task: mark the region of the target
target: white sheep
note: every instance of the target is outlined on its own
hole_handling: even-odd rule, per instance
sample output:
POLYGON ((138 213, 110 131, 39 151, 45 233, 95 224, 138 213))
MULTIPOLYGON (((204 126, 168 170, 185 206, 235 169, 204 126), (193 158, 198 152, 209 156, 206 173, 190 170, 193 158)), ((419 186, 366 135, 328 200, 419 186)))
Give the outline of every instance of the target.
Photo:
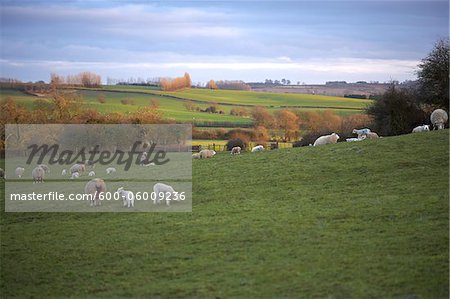
POLYGON ((201 158, 200 153, 194 153, 193 155, 192 153, 192 158, 195 159, 200 159, 201 158))
POLYGON ((62 177, 63 176, 67 175, 67 170, 65 169, 63 169, 61 173, 62 177))
POLYGON ((41 167, 45 172, 46 173, 50 173, 50 171, 49 167, 45 164, 41 164, 37 166, 41 167))
POLYGON ((358 139, 361 139, 362 137, 362 136, 366 135, 371 132, 371 130, 367 128, 362 128, 364 129, 353 129, 352 133, 358 135, 358 139))
POLYGON ((127 191, 122 188, 124 187, 121 187, 115 192, 119 193, 120 197, 122 197, 123 201, 123 205, 125 208, 125 206, 129 208, 132 207, 134 207, 134 195, 132 191, 127 191))
POLYGON ((45 173, 44 169, 39 166, 38 166, 32 170, 33 183, 43 183, 45 173))
POLYGON ((429 126, 430 125, 421 125, 423 126, 418 126, 413 129, 412 132, 412 133, 416 133, 430 131, 429 126))
POLYGON ((114 167, 110 167, 106 169, 106 174, 108 174, 108 175, 116 172, 116 169, 114 167))
POLYGON ((366 134, 367 139, 373 139, 380 138, 378 134, 374 132, 370 132, 366 134))
POLYGON ((216 152, 213 150, 209 150, 205 149, 207 150, 203 150, 199 152, 200 156, 202 159, 207 158, 212 158, 215 154, 216 156, 216 152))
POLYGON ((316 146, 328 144, 335 144, 340 137, 335 133, 331 133, 333 134, 321 136, 318 138, 316 140, 313 145, 314 146, 316 146))
POLYGON ((433 124, 433 128, 437 130, 442 129, 444 129, 445 125, 448 120, 448 115, 446 111, 442 109, 437 109, 433 111, 430 117, 431 123, 433 124))
POLYGON ((25 170, 23 167, 17 167, 15 171, 15 174, 20 178, 21 178, 25 170))
POLYGON ((90 203, 91 206, 95 206, 100 205, 100 194, 106 192, 106 186, 105 181, 99 178, 95 178, 90 181, 85 185, 85 189, 84 190, 86 194, 91 194, 90 203))
POLYGON ((88 176, 93 177, 91 176, 95 176, 95 172, 94 171, 90 171, 88 175, 88 176))
POLYGON ((367 136, 366 135, 362 135, 361 138, 348 138, 347 137, 346 142, 354 142, 361 141, 367 138, 367 136))
POLYGON ((77 172, 73 172, 70 179, 74 179, 79 178, 80 174, 77 172))
POLYGON ((231 151, 231 155, 239 155, 241 152, 241 147, 237 146, 238 147, 233 147, 231 151))
POLYGON ((251 152, 255 153, 253 152, 259 152, 264 150, 264 149, 263 145, 258 145, 254 147, 253 147, 251 151, 251 152))
POLYGON ((177 191, 175 191, 172 186, 161 183, 156 183, 153 188, 154 193, 155 195, 155 199, 154 203, 158 203, 162 200, 166 200, 166 205, 170 206, 170 201, 175 199, 174 198, 174 193, 177 191))
POLYGON ((143 166, 148 167, 153 166, 156 164, 153 162, 151 162, 147 164, 143 164, 143 166))
POLYGON ((75 172, 78 172, 79 174, 83 173, 86 169, 84 164, 74 164, 69 170, 69 171, 71 174, 75 172))

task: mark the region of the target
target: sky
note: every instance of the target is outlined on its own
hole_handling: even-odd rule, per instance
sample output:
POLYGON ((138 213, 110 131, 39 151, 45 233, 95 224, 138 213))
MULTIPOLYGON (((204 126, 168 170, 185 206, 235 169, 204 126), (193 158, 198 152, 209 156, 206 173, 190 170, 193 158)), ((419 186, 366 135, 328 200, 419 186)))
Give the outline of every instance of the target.
POLYGON ((66 75, 89 71, 100 74, 105 82, 107 77, 119 79, 137 78, 174 77, 189 73, 194 83, 215 80, 242 80, 248 82, 262 82, 266 79, 288 79, 295 83, 324 83, 328 81, 369 81, 412 80, 416 78, 417 65, 431 50, 436 40, 449 36, 449 1, 300 1, 205 1, 103 1, 99 0, 79 1, 0 0, 1 43, 0 76, 25 81, 49 80, 51 73, 66 75))

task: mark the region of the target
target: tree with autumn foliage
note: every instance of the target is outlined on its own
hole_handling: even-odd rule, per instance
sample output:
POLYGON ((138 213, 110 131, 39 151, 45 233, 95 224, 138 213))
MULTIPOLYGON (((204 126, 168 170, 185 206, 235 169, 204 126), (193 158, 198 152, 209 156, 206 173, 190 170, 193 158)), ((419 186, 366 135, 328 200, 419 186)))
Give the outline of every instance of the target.
POLYGON ((294 113, 286 109, 284 109, 275 112, 275 121, 277 128, 278 128, 283 131, 283 135, 285 140, 290 140, 295 137, 295 136, 298 132, 298 116, 294 113))
POLYGON ((192 82, 189 74, 185 73, 183 77, 171 78, 162 78, 160 81, 160 86, 161 90, 166 91, 174 91, 187 88, 191 88, 192 82))
POLYGON ((214 80, 211 79, 208 83, 207 82, 206 88, 214 90, 218 89, 218 88, 214 80))

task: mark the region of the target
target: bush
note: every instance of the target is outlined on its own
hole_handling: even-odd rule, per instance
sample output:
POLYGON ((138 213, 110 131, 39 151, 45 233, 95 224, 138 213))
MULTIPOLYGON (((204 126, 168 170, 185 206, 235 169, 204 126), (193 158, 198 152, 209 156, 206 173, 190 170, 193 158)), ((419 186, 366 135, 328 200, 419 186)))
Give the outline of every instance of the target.
POLYGON ((244 142, 241 138, 230 139, 226 144, 226 147, 228 151, 231 151, 233 147, 237 147, 237 146, 241 147, 242 150, 245 150, 248 146, 248 142, 244 142))

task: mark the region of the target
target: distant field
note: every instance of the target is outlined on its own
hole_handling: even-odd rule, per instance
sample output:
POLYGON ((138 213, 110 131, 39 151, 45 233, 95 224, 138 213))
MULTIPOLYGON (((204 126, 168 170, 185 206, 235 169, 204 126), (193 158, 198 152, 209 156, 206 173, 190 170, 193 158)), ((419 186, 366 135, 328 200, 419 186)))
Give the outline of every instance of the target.
MULTIPOLYGON (((163 92, 152 87, 132 86, 106 86, 101 89, 81 89, 77 91, 85 101, 85 105, 102 113, 120 112, 118 113, 138 111, 139 107, 150 105, 152 101, 156 101, 165 118, 172 119, 178 122, 185 122, 201 124, 206 122, 212 123, 237 126, 242 125, 250 125, 253 120, 249 117, 233 116, 229 114, 231 109, 238 107, 250 110, 255 106, 266 106, 271 113, 284 108, 299 109, 303 111, 316 111, 331 110, 340 115, 359 113, 371 102, 367 100, 353 99, 338 97, 313 95, 242 91, 194 89, 172 92, 163 92), (192 100, 195 107, 205 109, 213 103, 218 103, 218 109, 223 111, 223 114, 214 114, 187 110, 184 105, 187 100, 192 100), (107 101, 103 104, 98 101, 99 96, 103 96, 107 101), (123 105, 122 100, 128 100, 131 104, 123 105)), ((0 99, 11 97, 29 109, 33 108, 34 102, 38 99, 46 99, 27 94, 17 90, 7 89, 0 89, 0 99)))

